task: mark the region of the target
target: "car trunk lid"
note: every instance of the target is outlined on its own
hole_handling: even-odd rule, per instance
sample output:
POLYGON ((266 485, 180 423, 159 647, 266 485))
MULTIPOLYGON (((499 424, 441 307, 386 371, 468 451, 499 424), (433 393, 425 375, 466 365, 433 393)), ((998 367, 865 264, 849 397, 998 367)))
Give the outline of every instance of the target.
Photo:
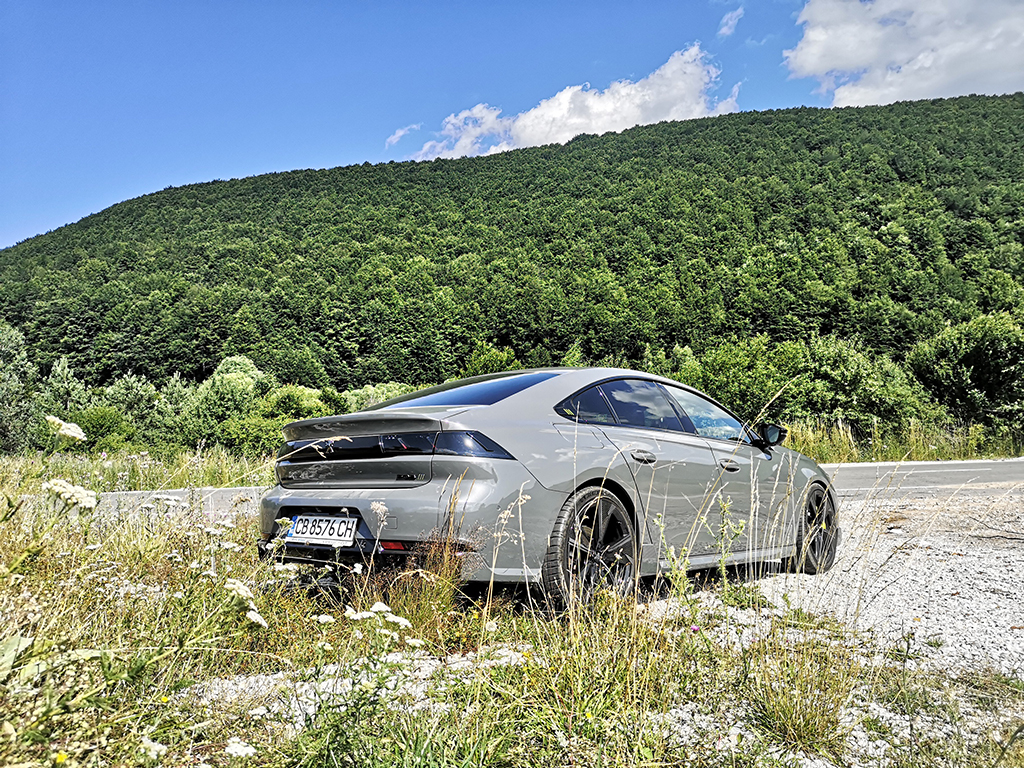
POLYGON ((418 411, 378 411, 304 420, 286 425, 283 429, 285 443, 279 451, 276 470, 278 481, 283 487, 389 488, 412 487, 430 482, 434 440, 442 425, 443 417, 453 413, 453 409, 422 409, 418 411))

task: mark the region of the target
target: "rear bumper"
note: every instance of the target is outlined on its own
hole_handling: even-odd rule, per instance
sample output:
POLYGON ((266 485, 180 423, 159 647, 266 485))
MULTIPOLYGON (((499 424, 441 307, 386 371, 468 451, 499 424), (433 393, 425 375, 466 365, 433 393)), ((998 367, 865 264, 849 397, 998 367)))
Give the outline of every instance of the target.
POLYGON ((433 480, 417 487, 393 489, 312 488, 292 489, 275 486, 260 501, 262 540, 259 544, 261 555, 289 561, 315 564, 364 562, 404 556, 382 548, 382 543, 401 543, 410 551, 429 541, 451 541, 462 554, 464 578, 471 581, 537 581, 556 514, 567 497, 561 492, 547 490, 517 461, 456 457, 435 462, 433 480), (313 508, 320 514, 357 513, 360 518, 354 546, 337 548, 281 543, 277 521, 313 508))

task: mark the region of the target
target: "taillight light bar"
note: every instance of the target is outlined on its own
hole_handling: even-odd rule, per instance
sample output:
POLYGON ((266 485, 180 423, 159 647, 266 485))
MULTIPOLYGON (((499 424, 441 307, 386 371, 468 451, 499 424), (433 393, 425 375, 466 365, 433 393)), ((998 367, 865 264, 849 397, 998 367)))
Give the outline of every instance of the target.
POLYGON ((477 457, 514 460, 513 456, 496 442, 477 431, 442 431, 387 434, 376 436, 360 436, 350 439, 342 438, 300 441, 284 444, 278 454, 278 461, 294 463, 384 458, 398 456, 431 455, 477 457))

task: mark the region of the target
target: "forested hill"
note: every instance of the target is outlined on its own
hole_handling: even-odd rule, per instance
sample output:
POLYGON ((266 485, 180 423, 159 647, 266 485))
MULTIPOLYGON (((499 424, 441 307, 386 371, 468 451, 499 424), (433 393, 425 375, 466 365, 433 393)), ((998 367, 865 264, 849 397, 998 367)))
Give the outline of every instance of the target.
POLYGON ((341 389, 378 381, 437 382, 458 373, 480 342, 510 350, 524 366, 557 363, 576 341, 585 359, 630 362, 688 345, 698 357, 726 340, 763 336, 766 345, 833 336, 902 367, 910 350, 985 314, 1015 329, 1024 316, 1024 93, 830 110, 798 108, 638 127, 615 135, 577 137, 569 143, 468 159, 288 172, 172 188, 118 204, 73 224, 0 251, 0 316, 24 334, 29 355, 44 371, 62 355, 94 386, 130 371, 160 382, 178 371, 188 379, 202 380, 228 355, 244 354, 282 381, 341 389))

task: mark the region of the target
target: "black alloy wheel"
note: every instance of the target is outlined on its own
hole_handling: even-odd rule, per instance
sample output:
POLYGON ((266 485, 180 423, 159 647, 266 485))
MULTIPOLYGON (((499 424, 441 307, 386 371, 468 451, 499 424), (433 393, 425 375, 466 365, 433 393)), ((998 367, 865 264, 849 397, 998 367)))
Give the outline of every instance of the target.
POLYGON ((575 604, 587 604, 601 589, 608 589, 623 597, 629 595, 636 587, 638 547, 632 516, 617 495, 601 487, 589 486, 574 492, 560 510, 551 535, 542 570, 542 581, 546 595, 555 610, 564 610, 575 604))
POLYGON ((802 518, 798 522, 796 555, 787 561, 788 571, 812 574, 824 573, 830 569, 834 563, 838 544, 838 531, 835 506, 830 495, 822 485, 816 483, 809 488, 802 518))

